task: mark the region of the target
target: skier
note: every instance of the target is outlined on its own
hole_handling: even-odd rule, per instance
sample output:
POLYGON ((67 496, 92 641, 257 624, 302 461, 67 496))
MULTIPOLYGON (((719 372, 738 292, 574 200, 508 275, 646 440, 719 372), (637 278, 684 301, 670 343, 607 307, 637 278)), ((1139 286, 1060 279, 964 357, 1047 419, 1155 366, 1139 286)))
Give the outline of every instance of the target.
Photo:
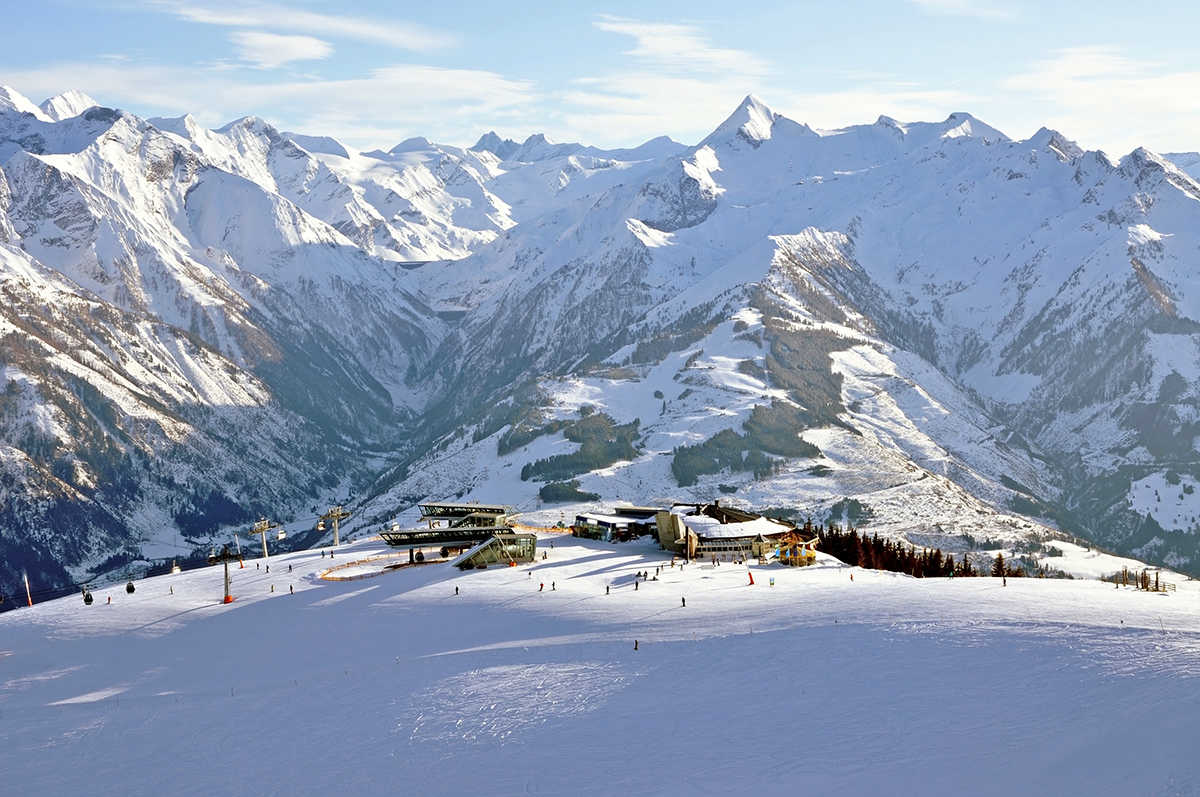
POLYGON ((552 591, 555 591, 556 589, 556 583, 552 581, 552 591))
POLYGON ((544 589, 544 582, 543 582, 539 584, 539 592, 542 592, 544 589))
POLYGON ((459 595, 459 588, 457 585, 455 588, 455 594, 456 596, 459 595))
POLYGON ((685 597, 681 597, 681 607, 686 607, 686 599, 685 597))
POLYGON ((609 595, 610 593, 610 589, 609 585, 606 585, 606 595, 609 595))
POLYGON ((294 594, 294 589, 292 585, 289 585, 289 594, 294 594))

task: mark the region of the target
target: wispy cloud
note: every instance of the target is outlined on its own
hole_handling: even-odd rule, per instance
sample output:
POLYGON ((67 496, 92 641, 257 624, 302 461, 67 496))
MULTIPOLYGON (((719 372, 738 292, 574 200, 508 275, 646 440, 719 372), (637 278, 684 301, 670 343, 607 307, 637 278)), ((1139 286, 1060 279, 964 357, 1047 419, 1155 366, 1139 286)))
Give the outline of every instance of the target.
POLYGON ((274 68, 297 61, 325 59, 334 53, 333 46, 327 42, 310 36, 298 35, 281 35, 257 31, 238 31, 229 35, 228 39, 238 46, 240 58, 264 68, 274 68))
POLYGON ((627 35, 635 38, 636 46, 626 54, 656 69, 687 74, 705 74, 722 73, 740 77, 752 75, 761 76, 769 71, 764 61, 754 54, 739 50, 720 48, 713 45, 700 28, 692 25, 676 23, 654 23, 602 15, 593 25, 604 31, 627 35))
POLYGON ((1016 10, 1008 3, 1001 3, 994 0, 905 0, 930 13, 937 14, 974 17, 991 20, 1012 19, 1018 16, 1016 10))
POLYGON ((624 143, 632 143, 666 133, 686 140, 719 121, 720 108, 730 112, 746 94, 759 90, 770 71, 764 60, 754 53, 715 46, 702 29, 692 24, 651 22, 602 15, 592 23, 599 30, 631 37, 635 46, 624 53, 625 63, 605 72, 573 81, 575 88, 558 95, 563 106, 561 135, 582 140, 595 140, 598 134, 619 135, 624 143))
POLYGON ((326 14, 268 3, 221 3, 204 8, 181 0, 144 0, 145 6, 189 22, 235 28, 255 28, 339 37, 378 44, 409 51, 425 53, 451 46, 456 39, 448 33, 413 23, 397 23, 379 19, 356 17, 339 14, 326 14))
POLYGON ((1112 46, 1063 49, 1055 58, 1034 63, 1028 71, 1005 80, 1001 85, 1042 101, 1041 107, 1053 108, 1048 118, 1042 122, 1082 141, 1099 140, 1120 148, 1115 154, 1121 154, 1154 141, 1162 148, 1196 150, 1200 145, 1200 72, 1171 70, 1167 64, 1131 59, 1112 46))

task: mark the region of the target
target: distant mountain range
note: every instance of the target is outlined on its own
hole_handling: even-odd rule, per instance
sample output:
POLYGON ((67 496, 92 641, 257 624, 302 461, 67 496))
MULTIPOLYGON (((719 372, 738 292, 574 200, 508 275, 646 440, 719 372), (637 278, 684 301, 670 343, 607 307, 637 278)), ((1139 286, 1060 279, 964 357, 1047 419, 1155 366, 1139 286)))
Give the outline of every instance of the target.
POLYGON ((3 87, 0 113, 0 590, 12 594, 23 570, 42 583, 69 583, 203 547, 264 516, 302 527, 329 504, 348 502, 357 528, 371 530, 422 498, 455 496, 513 503, 553 519, 580 506, 723 498, 760 508, 852 522, 869 530, 955 551, 1006 549, 1032 566, 1053 566, 1053 538, 1069 533, 1128 554, 1200 574, 1200 405, 1200 183, 1200 154, 1135 151, 1116 161, 1047 129, 1019 142, 963 112, 937 123, 878 122, 826 132, 784 118, 752 96, 696 147, 660 138, 634 149, 609 151, 532 136, 521 144, 489 133, 468 150, 411 138, 386 152, 357 153, 334 139, 281 132, 256 117, 207 131, 189 117, 145 120, 71 92, 38 105, 3 87))

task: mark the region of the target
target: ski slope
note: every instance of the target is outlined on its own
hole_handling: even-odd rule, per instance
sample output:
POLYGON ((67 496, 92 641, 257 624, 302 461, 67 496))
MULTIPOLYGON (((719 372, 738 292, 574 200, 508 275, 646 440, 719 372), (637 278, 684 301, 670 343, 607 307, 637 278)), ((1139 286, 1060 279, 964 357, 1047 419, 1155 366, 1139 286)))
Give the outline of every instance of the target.
MULTIPOLYGON (((94 606, 71 597, 0 614, 0 765, 8 794, 289 794, 293 793, 514 794, 868 793, 917 794, 1088 793, 1185 794, 1200 791, 1200 766, 1194 753, 1200 734, 1200 584, 1173 575, 1178 591, 1152 595, 1088 580, 918 579, 849 567, 823 555, 812 568, 749 567, 730 564, 671 567, 671 557, 649 542, 614 545, 546 534, 538 545, 548 556, 533 565, 462 573, 441 563, 378 574, 381 560, 339 569, 334 575, 369 577, 335 582, 319 578, 328 568, 389 553, 377 540, 342 545, 332 561, 317 551, 280 555, 232 569, 234 604, 222 605, 220 567, 143 580, 131 596, 119 585, 95 591, 94 606), (634 586, 639 570, 659 578, 634 586)), ((1120 560, 1068 546, 1064 558, 1069 569, 1119 569, 1120 560)))

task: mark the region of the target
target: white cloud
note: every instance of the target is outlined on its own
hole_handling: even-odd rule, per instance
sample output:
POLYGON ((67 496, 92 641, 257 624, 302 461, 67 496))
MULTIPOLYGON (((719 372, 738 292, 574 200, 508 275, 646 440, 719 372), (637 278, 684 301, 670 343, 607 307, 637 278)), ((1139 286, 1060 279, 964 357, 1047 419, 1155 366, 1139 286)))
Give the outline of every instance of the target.
POLYGON ((1017 14, 1011 7, 1003 6, 989 0, 906 0, 911 3, 930 13, 960 16, 968 16, 994 20, 1014 18, 1017 14))
POLYGON ((635 46, 623 54, 632 62, 608 72, 574 81, 576 88, 556 97, 564 106, 556 136, 606 145, 633 144, 664 133, 685 140, 701 138, 747 94, 759 90, 769 70, 763 60, 751 52, 715 47, 697 26, 677 23, 656 23, 605 16, 592 22, 598 29, 634 38, 635 46))
POLYGON ((673 23, 651 23, 628 19, 604 16, 593 24, 601 30, 632 36, 636 41, 636 47, 626 53, 655 69, 677 73, 704 74, 722 73, 739 78, 765 75, 769 70, 758 56, 743 51, 714 47, 696 26, 673 23))
POLYGON ((144 0, 147 7, 165 12, 187 21, 218 26, 241 28, 262 28, 339 37, 374 43, 415 52, 430 52, 450 46, 456 41, 450 34, 413 23, 396 23, 384 20, 318 13, 269 3, 250 2, 237 4, 221 3, 211 7, 201 7, 179 0, 144 0))
POLYGON ((1165 64, 1131 59, 1110 46, 1064 49, 1053 59, 1034 63, 1028 71, 1002 81, 1005 87, 1042 101, 1036 106, 1048 116, 1039 123, 1053 127, 1089 146, 1103 146, 1115 155, 1124 154, 1141 145, 1162 151, 1200 149, 1200 71, 1173 71, 1165 64))
POLYGON ((275 68, 295 61, 324 59, 333 54, 333 47, 329 43, 313 37, 300 35, 281 35, 255 31, 240 31, 230 34, 228 38, 239 47, 240 58, 265 68, 275 68))

